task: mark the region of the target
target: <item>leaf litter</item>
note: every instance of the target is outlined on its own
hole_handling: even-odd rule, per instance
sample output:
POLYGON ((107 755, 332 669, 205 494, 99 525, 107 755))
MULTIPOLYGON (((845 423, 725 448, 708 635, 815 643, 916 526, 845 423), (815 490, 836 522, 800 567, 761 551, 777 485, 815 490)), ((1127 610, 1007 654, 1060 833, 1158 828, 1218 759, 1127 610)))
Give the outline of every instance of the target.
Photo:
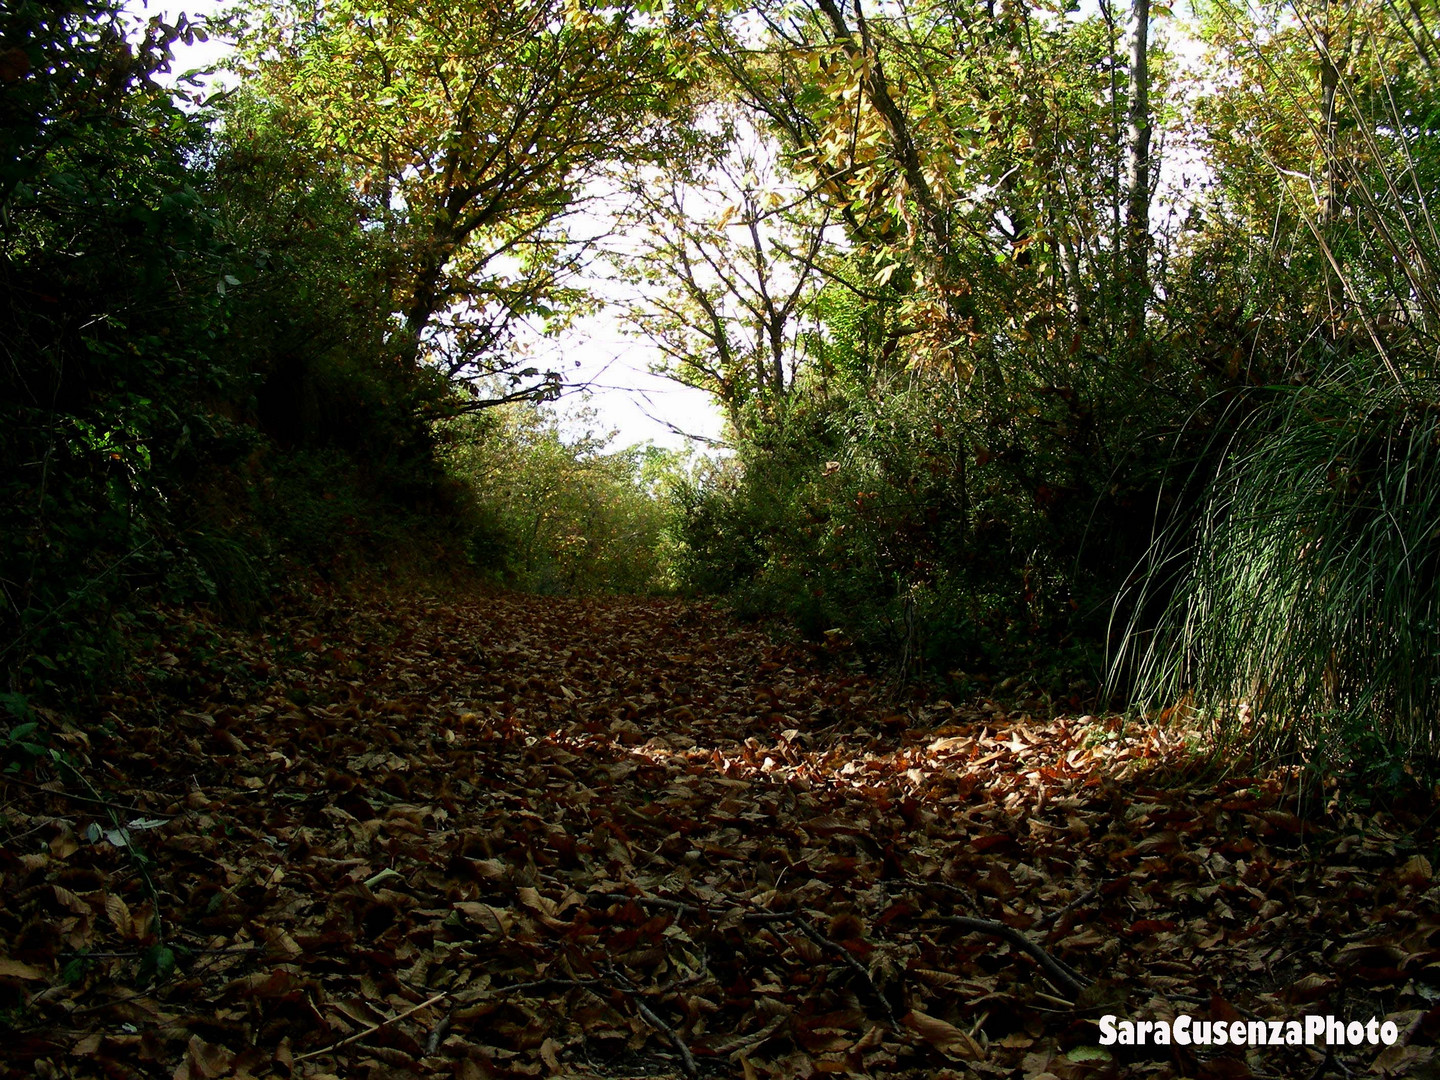
POLYGON ((1173 732, 1132 723, 895 693, 837 660, 834 646, 781 645, 703 605, 657 600, 480 596, 449 601, 320 599, 245 632, 172 611, 135 679, 84 719, 37 710, 56 753, 0 780, 0 1069, 5 1077, 659 1077, 1210 1078, 1428 1075, 1440 1016, 1440 923, 1436 825, 1428 809, 1369 811, 1299 804, 1286 773, 1205 779, 1173 732), (1403 1036, 1393 1047, 1098 1047, 1097 1018, 1295 1019, 1312 1012, 1394 1020, 1403 1036))

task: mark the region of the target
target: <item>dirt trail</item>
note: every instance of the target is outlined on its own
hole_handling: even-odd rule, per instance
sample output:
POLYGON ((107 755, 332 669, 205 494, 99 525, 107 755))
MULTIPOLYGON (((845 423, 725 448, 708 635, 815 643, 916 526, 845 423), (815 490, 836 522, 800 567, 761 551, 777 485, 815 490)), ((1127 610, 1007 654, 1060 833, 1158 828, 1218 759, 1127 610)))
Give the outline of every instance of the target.
POLYGON ((988 703, 912 702, 904 705, 824 652, 779 645, 707 608, 673 602, 509 597, 318 606, 244 634, 173 615, 129 692, 107 701, 82 733, 57 714, 42 714, 48 754, 0 786, 0 1063, 6 1076, 299 1077, 994 1076, 1317 1076, 1322 1049, 1098 1048, 1098 1016, 1293 1019, 1313 1010, 1353 1019, 1392 1015, 1409 1045, 1348 1049, 1331 1065, 1399 1074, 1426 1064, 1440 1019, 1440 926, 1428 857, 1437 855, 1434 825, 1361 813, 1301 818, 1279 778, 1237 777, 1201 788, 1158 779, 1181 755, 1160 733, 1075 718, 1008 715, 988 703))

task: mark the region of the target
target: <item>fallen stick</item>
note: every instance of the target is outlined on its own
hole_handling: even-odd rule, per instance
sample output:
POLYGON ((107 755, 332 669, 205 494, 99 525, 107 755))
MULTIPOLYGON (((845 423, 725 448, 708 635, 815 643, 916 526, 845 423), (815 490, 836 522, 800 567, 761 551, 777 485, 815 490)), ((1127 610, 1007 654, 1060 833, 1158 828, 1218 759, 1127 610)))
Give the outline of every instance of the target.
POLYGON ((795 917, 795 913, 790 911, 754 911, 752 912, 741 912, 740 919, 749 922, 774 922, 790 920, 795 917))
POLYGON ((651 1010, 639 996, 639 990, 617 969, 611 968, 610 973, 617 987, 631 999, 642 1018, 658 1031, 667 1037, 680 1056, 682 1069, 689 1080, 698 1080, 699 1072, 691 1052, 679 1034, 669 1025, 651 1010))
MULTIPOLYGON (((939 916, 941 921, 970 931, 1004 939, 1034 959, 1055 986, 1075 998, 1089 985, 1089 981, 1062 962, 1058 960, 1024 934, 996 920, 963 916, 939 916)), ((978 899, 968 889, 939 880, 925 881, 906 875, 906 880, 916 888, 936 887, 965 899, 973 909, 978 909, 978 899)), ((1087 895, 1083 894, 1070 902, 1059 914, 1088 900, 1087 895)))
POLYGON ((1001 938, 1027 954, 1035 961, 1057 988, 1068 993, 1072 999, 1078 996, 1090 983, 1064 963, 1056 959, 1020 931, 994 920, 961 916, 942 916, 939 921, 968 931, 1001 938))
POLYGON ((1059 909, 1042 919, 1040 926, 1055 926, 1068 914, 1095 899, 1100 895, 1100 889, 1097 887, 1089 889, 1075 897, 1059 909))
POLYGON ((638 896, 623 894, 591 893, 586 896, 586 902, 595 901, 609 903, 633 902, 637 904, 671 910, 681 914, 698 915, 705 914, 704 909, 681 901, 658 897, 638 896))
POLYGON ((437 1051, 441 1042, 448 1032, 452 1022, 452 1013, 446 1013, 431 1031, 424 1044, 424 1056, 433 1056, 437 1051))
POLYGON ((860 978, 871 993, 880 1003, 893 1029, 898 1023, 898 1019, 889 1001, 875 984, 868 971, 843 945, 830 939, 813 926, 801 913, 795 912, 792 919, 805 935, 822 948, 839 957, 860 978))
POLYGON ((345 1046, 366 1038, 381 1030, 407 1018, 412 1015, 441 1001, 450 996, 450 991, 445 991, 392 1017, 387 1018, 371 1028, 355 1033, 325 1048, 296 1055, 295 1060, 302 1061, 331 1053, 345 1046))
POLYGON ((938 888, 963 899, 972 910, 980 910, 980 904, 977 896, 968 888, 939 880, 921 880, 907 874, 905 880, 915 888, 938 888))
POLYGON ((505 985, 490 985, 480 992, 497 994, 517 992, 546 987, 591 988, 606 985, 599 979, 586 979, 567 976, 551 976, 535 980, 505 985))
POLYGON ((99 805, 112 809, 124 811, 132 815, 143 815, 155 818, 162 818, 168 821, 174 819, 174 815, 168 815, 155 813, 95 796, 88 796, 61 789, 54 789, 18 776, 8 775, 4 778, 3 783, 13 783, 46 794, 77 802, 99 805))
POLYGON ((677 1032, 662 1020, 639 999, 634 997, 634 1003, 639 1013, 646 1021, 667 1037, 680 1055, 682 1068, 686 1076, 694 1080, 698 1080, 698 1069, 688 1048, 677 1032))

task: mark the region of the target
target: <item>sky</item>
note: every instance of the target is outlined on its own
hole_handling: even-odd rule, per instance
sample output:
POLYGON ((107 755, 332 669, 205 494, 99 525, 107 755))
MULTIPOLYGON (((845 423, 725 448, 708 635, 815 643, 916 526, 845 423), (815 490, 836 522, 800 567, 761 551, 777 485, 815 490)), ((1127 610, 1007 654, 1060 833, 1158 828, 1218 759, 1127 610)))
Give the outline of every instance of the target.
MULTIPOLYGON (((564 336, 539 342, 534 350, 537 366, 561 369, 572 384, 590 387, 586 392, 568 394, 557 406, 562 415, 576 415, 582 407, 595 411, 596 422, 577 415, 571 425, 578 435, 593 427, 597 433, 615 431, 613 446, 620 447, 647 442, 677 450, 688 444, 686 434, 713 441, 722 435, 723 417, 709 395, 657 375, 650 370, 658 354, 649 343, 626 335, 613 317, 603 312, 579 320, 564 336)), ((216 0, 128 0, 128 9, 144 17, 160 16, 172 24, 182 12, 192 17, 211 15, 224 5, 216 0)), ((218 63, 229 48, 218 36, 189 46, 177 42, 171 77, 218 63)))

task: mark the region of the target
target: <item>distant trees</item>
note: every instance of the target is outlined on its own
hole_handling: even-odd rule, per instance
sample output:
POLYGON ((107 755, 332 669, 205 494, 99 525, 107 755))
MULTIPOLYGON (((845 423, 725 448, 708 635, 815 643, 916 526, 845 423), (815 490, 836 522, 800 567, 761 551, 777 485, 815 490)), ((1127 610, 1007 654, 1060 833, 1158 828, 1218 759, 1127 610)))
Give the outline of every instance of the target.
POLYGON ((779 164, 780 147, 734 116, 718 150, 709 138, 666 168, 644 167, 628 182, 634 226, 623 231, 614 260, 632 295, 622 306, 623 319, 660 352, 660 371, 683 384, 708 391, 723 408, 735 433, 747 432, 756 422, 780 423, 804 359, 807 331, 812 338, 818 326, 815 307, 838 234, 828 207, 817 203, 779 164))
POLYGON ((443 457, 452 475, 468 483, 473 494, 476 525, 467 542, 474 567, 485 577, 532 591, 570 593, 605 591, 640 594, 672 587, 664 487, 680 474, 681 456, 652 447, 608 448, 611 434, 597 429, 595 415, 583 411, 562 416, 532 402, 516 402, 447 423, 443 457))

